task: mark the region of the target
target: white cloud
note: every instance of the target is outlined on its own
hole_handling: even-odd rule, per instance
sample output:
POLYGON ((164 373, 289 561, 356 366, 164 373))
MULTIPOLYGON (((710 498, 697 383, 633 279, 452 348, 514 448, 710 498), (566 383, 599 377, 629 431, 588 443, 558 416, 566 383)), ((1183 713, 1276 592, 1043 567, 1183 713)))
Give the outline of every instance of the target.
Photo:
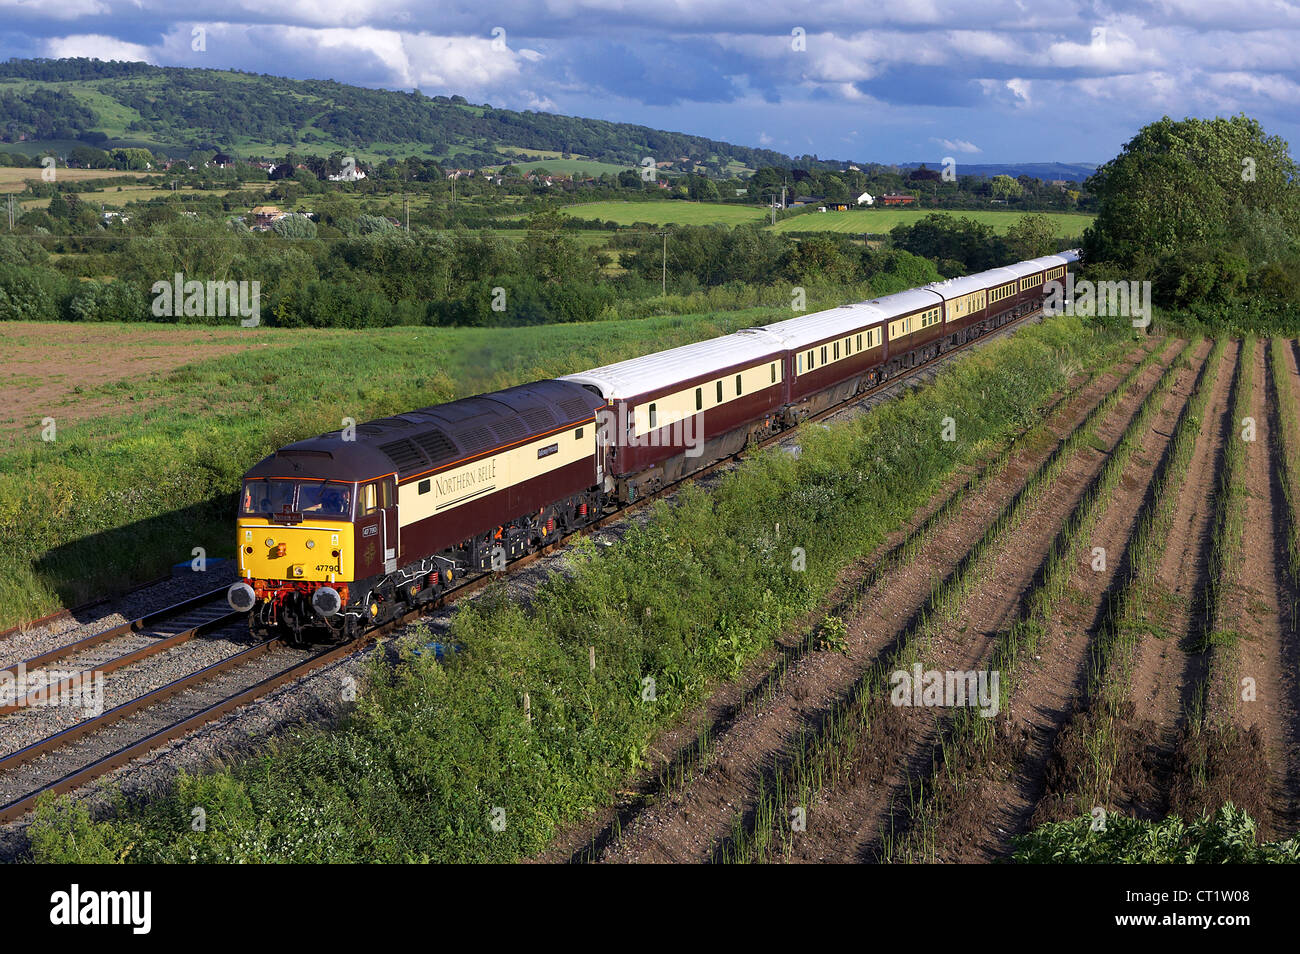
POLYGON ((96 34, 81 34, 62 37, 51 38, 45 41, 45 54, 53 58, 76 57, 88 57, 106 61, 114 60, 155 62, 147 46, 122 41, 112 37, 96 34))
POLYGON ((932 138, 931 141, 939 145, 944 149, 950 152, 972 154, 980 153, 982 150, 970 141, 960 139, 932 138))

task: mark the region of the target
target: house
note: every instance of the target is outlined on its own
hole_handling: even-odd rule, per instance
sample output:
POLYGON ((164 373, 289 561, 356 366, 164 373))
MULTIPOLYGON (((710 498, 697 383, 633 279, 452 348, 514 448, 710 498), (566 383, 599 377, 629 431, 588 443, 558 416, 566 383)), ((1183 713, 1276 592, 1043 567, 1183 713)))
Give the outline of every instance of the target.
POLYGON ((253 208, 251 212, 254 219, 252 230, 257 231, 267 231, 274 222, 284 217, 286 213, 277 206, 259 206, 253 208))
POLYGON ((901 206, 914 204, 916 200, 914 196, 905 194, 887 194, 880 197, 880 203, 884 206, 901 206))
POLYGON ((222 169, 231 168, 235 165, 235 161, 233 157, 227 154, 219 153, 212 159, 210 164, 222 169))
POLYGON ((343 169, 340 173, 333 175, 327 177, 329 181, 340 182, 354 182, 366 178, 366 173, 357 165, 354 163, 343 169))
POLYGON ((865 192, 857 197, 856 203, 859 205, 863 205, 870 206, 874 204, 875 200, 873 196, 867 192, 865 192))

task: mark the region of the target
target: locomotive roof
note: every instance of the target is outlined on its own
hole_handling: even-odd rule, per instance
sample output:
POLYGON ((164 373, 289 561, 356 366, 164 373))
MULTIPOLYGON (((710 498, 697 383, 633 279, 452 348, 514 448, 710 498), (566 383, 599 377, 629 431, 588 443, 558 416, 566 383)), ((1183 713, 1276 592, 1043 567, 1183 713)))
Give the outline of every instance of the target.
POLYGON ((562 381, 546 380, 424 408, 356 425, 355 440, 345 441, 341 430, 287 445, 252 467, 247 477, 319 478, 360 481, 397 472, 399 479, 542 435, 590 419, 601 402, 584 388, 562 381))
POLYGON ((732 334, 690 344, 562 377, 560 381, 589 386, 595 389, 607 400, 630 398, 749 362, 757 363, 785 350, 782 340, 764 329, 746 329, 732 334))

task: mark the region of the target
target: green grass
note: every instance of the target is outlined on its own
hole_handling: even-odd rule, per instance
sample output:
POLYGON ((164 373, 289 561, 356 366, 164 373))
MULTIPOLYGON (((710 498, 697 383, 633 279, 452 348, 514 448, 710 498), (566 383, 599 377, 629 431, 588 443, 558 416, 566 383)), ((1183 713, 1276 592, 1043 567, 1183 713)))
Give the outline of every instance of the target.
MULTIPOLYGON (((601 201, 568 206, 562 210, 565 214, 626 225, 642 222, 657 225, 736 225, 767 221, 767 210, 761 207, 720 203, 673 201, 631 202, 601 201)), ((883 234, 900 224, 912 224, 936 209, 873 209, 842 212, 810 212, 784 219, 767 228, 780 232, 826 231, 853 234, 883 234)), ((981 223, 993 226, 996 232, 1003 234, 1026 213, 1018 211, 944 211, 940 214, 972 218, 981 223)), ((1065 213, 1034 213, 1046 216, 1056 226, 1059 237, 1079 237, 1093 219, 1093 215, 1065 213)))
POLYGON ((580 218, 614 222, 620 225, 631 225, 640 221, 656 225, 672 224, 693 225, 736 225, 761 221, 764 217, 764 210, 758 207, 713 203, 678 201, 657 201, 635 202, 602 201, 568 206, 560 211, 580 218))
POLYGON ((599 176, 606 173, 616 174, 633 167, 626 164, 622 165, 590 159, 566 159, 560 158, 526 159, 516 159, 514 165, 522 170, 543 169, 552 174, 599 176))
MULTIPOLYGON (((884 234, 900 224, 910 225, 927 215, 937 211, 944 215, 971 218, 982 224, 991 225, 998 234, 1003 234, 1023 216, 1030 213, 1006 210, 940 210, 920 208, 916 209, 885 209, 851 210, 843 212, 809 212, 780 221, 769 227, 779 232, 826 231, 856 234, 884 234)), ((1087 214, 1042 212, 1031 214, 1043 215, 1053 223, 1059 237, 1079 237, 1096 216, 1087 214)))

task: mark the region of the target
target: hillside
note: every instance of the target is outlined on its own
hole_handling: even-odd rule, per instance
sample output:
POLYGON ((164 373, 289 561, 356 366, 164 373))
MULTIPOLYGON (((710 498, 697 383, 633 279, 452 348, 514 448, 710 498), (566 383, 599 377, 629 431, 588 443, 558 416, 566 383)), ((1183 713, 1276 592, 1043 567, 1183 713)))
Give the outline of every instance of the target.
POLYGON ((181 155, 198 148, 249 154, 281 155, 290 150, 324 155, 340 149, 363 158, 416 155, 474 165, 499 163, 520 155, 564 161, 591 160, 626 168, 651 155, 662 161, 687 157, 716 175, 764 165, 790 165, 790 158, 780 153, 636 125, 471 104, 459 96, 446 97, 351 86, 331 80, 297 80, 232 71, 165 67, 79 58, 59 60, 11 60, 0 64, 0 143, 21 149, 36 142, 83 142, 101 147, 142 146, 163 154, 181 155))
MULTIPOLYGON (((959 174, 991 177, 1002 174, 1015 178, 1024 175, 1048 181, 1061 180, 1083 182, 1096 171, 1096 165, 1085 163, 1036 162, 998 164, 994 163, 972 163, 958 160, 959 174)), ((935 168, 940 165, 932 160, 926 163, 912 162, 900 163, 899 167, 905 169, 917 168, 924 165, 930 168, 935 168)))

